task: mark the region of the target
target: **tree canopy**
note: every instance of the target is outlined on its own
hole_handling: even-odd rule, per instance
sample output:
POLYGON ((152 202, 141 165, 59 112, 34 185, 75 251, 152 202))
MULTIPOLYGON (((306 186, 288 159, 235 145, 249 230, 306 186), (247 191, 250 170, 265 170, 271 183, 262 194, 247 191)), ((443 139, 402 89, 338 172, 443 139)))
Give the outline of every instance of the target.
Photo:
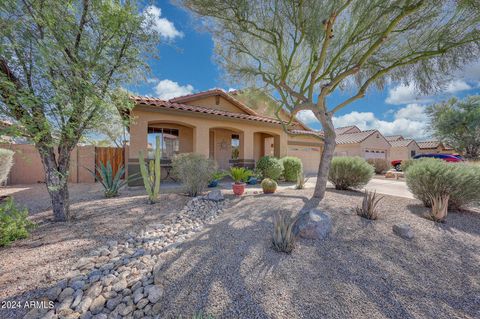
POLYGON ((430 120, 430 126, 435 136, 445 143, 464 154, 466 158, 478 159, 480 156, 480 95, 470 96, 462 100, 459 100, 455 98, 430 106, 427 110, 430 120))

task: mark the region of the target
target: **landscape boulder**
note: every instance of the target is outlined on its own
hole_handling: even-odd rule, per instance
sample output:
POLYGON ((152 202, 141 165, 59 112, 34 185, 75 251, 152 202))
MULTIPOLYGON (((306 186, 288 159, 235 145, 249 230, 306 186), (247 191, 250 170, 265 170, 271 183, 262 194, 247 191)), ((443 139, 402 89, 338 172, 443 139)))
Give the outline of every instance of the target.
POLYGON ((413 230, 411 229, 410 225, 406 224, 397 224, 392 226, 392 229, 395 234, 405 239, 412 239, 414 236, 413 230))
POLYGON ((213 201, 217 202, 219 201, 223 201, 224 199, 224 197, 221 191, 221 190, 216 189, 211 191, 205 196, 204 195, 204 199, 213 201))
POLYGON ((297 222, 294 228, 294 234, 302 238, 309 239, 323 239, 327 238, 330 233, 332 228, 332 224, 331 217, 327 214, 317 209, 313 209, 308 212, 302 215, 297 222))

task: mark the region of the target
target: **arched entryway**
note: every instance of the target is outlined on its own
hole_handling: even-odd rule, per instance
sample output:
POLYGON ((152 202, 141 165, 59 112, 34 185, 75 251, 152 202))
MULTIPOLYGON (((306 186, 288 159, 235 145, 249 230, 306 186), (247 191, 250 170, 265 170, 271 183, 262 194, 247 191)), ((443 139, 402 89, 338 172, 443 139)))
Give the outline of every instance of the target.
POLYGON ((243 138, 243 131, 234 128, 228 127, 215 127, 209 129, 209 157, 217 162, 219 169, 225 170, 229 168, 231 160, 240 158, 241 154, 241 145, 243 138))
POLYGON ((271 156, 280 157, 280 135, 267 132, 254 132, 254 158, 257 162, 261 157, 266 156, 271 156))

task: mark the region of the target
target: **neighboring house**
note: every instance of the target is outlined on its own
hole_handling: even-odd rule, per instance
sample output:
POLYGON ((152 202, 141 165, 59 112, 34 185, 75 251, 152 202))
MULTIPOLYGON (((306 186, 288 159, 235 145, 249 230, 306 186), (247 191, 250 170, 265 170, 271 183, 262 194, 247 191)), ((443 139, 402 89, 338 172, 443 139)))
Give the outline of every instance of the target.
POLYGON ((323 142, 315 136, 319 133, 309 129, 298 122, 293 123, 289 128, 290 132, 303 134, 293 136, 284 132, 280 121, 274 118, 258 114, 250 108, 222 90, 215 89, 207 91, 166 100, 154 98, 135 96, 131 98, 136 104, 131 112, 132 122, 129 127, 130 135, 130 144, 128 152, 128 174, 139 172, 138 151, 145 150, 151 157, 154 151, 156 135, 161 137, 162 157, 167 168, 171 159, 177 154, 190 152, 199 153, 215 160, 220 169, 227 169, 233 165, 253 168, 258 160, 265 155, 273 155, 279 157, 288 156, 297 156, 303 161, 305 173, 315 173, 318 169, 323 142))
POLYGON ((348 126, 335 128, 335 132, 337 136, 340 135, 348 133, 358 133, 362 131, 356 126, 354 125, 352 126, 348 126))
POLYGON ((390 143, 385 138, 378 130, 370 130, 362 131, 355 126, 349 127, 337 128, 336 146, 334 156, 359 156, 367 159, 374 158, 389 159, 389 155, 391 147, 390 143), (345 132, 347 133, 338 134, 338 132, 345 132))
POLYGON ((405 140, 403 139, 405 138, 401 135, 393 135, 391 136, 385 136, 385 139, 390 142, 395 141, 405 140))
MULTIPOLYGON (((409 159, 416 155, 420 153, 420 148, 416 141, 412 139, 404 139, 403 138, 391 141, 390 142, 391 146, 390 155, 390 160, 404 160, 409 159)), ((386 137, 387 139, 390 137, 386 137)))
POLYGON ((452 154, 457 153, 452 147, 444 145, 442 142, 438 141, 420 141, 422 142, 417 142, 420 148, 419 153, 424 154, 428 153, 435 154, 452 154))

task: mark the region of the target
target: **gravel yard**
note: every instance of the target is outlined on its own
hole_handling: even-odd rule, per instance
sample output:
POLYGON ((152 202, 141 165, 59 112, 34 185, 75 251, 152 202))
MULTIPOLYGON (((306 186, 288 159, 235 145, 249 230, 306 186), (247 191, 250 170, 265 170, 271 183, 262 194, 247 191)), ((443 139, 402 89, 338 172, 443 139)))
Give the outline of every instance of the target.
MULTIPOLYGON (((300 240, 291 256, 271 250, 272 213, 276 211, 299 211, 313 190, 284 190, 272 195, 249 195, 229 200, 223 212, 190 237, 177 241, 182 243, 172 251, 157 255, 153 250, 147 255, 129 258, 146 258, 156 263, 155 285, 160 281, 164 294, 153 306, 159 318, 185 318, 201 312, 218 318, 480 318, 480 214, 476 212, 462 212, 450 213, 445 224, 436 224, 422 217, 427 211, 417 200, 388 196, 379 204, 380 220, 370 222, 355 216, 354 209, 361 201, 360 193, 330 189, 320 207, 333 218, 333 231, 328 239, 321 241, 300 240), (405 240, 393 234, 392 226, 399 223, 409 223, 416 236, 411 240, 405 240)), ((17 200, 33 208, 33 218, 41 224, 28 239, 20 241, 8 248, 0 248, 0 300, 25 300, 41 297, 45 290, 66 276, 80 258, 98 250, 111 240, 118 241, 118 251, 132 253, 131 248, 122 243, 132 233, 176 216, 189 199, 177 194, 162 194, 161 203, 148 206, 141 190, 123 191, 120 198, 104 199, 99 188, 77 185, 72 188, 72 209, 78 218, 71 224, 52 224, 49 220, 48 202, 41 190, 20 190, 13 193, 17 200)), ((139 286, 144 293, 154 280, 151 270, 131 285, 139 286)), ((25 311, 0 309, 0 318, 20 318, 25 311)), ((145 238, 132 241, 134 247, 145 247, 145 238)), ((128 288, 122 293, 129 302, 132 291, 128 288)), ((103 267, 97 259, 96 269, 103 267)))

